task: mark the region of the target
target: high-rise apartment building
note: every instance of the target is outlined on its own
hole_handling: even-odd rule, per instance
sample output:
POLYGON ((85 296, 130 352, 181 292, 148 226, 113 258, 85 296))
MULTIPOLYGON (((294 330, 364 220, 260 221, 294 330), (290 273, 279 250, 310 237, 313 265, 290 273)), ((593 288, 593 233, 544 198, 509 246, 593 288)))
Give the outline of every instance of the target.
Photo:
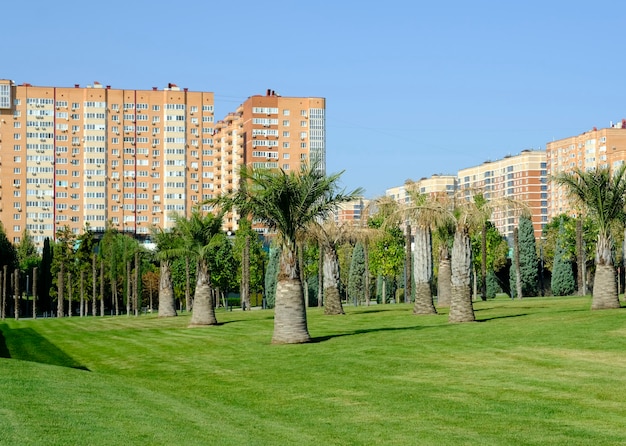
MULTIPOLYGON (((546 145, 547 169, 548 176, 564 172, 571 172, 577 169, 587 171, 599 168, 614 168, 623 164, 626 160, 626 119, 614 125, 612 123, 609 128, 593 129, 576 136, 569 137, 551 142, 546 145)), ((565 190, 548 181, 548 189, 549 219, 553 218, 564 213, 569 214, 576 212, 565 190)))
POLYGON ((386 190, 386 196, 391 198, 396 201, 403 204, 407 204, 411 202, 409 191, 411 190, 421 194, 433 196, 441 194, 454 194, 457 189, 457 177, 453 175, 434 174, 430 177, 425 177, 415 182, 407 181, 404 185, 391 188, 386 190))
MULTIPOLYGON (((193 207, 237 186, 238 165, 245 164, 298 169, 301 162, 318 161, 325 166, 325 100, 317 98, 284 98, 270 92, 265 96, 253 96, 219 123, 214 123, 214 94, 210 92, 192 92, 170 83, 165 89, 137 90, 114 89, 96 82, 86 87, 39 87, 0 79, 0 218, 10 241, 17 242, 26 228, 40 249, 46 236, 53 239, 56 231, 66 225, 75 233, 80 233, 87 224, 92 230, 102 231, 108 223, 122 232, 147 237, 152 226, 168 228, 173 225, 172 213, 188 215, 193 207)), ((231 215, 224 228, 236 230, 236 217, 231 215)))
MULTIPOLYGON (((548 222, 547 211, 548 204, 547 193, 546 152, 541 150, 523 150, 519 155, 508 156, 496 161, 487 161, 478 166, 463 169, 458 171, 458 184, 461 196, 468 197, 477 192, 482 193, 486 198, 494 201, 499 200, 509 200, 524 203, 530 211, 536 239, 541 237, 543 226, 548 222)), ((519 211, 497 207, 490 218, 492 222, 502 235, 512 240, 514 228, 518 225, 519 211)))
MULTIPOLYGON (((216 123, 214 139, 219 156, 215 161, 215 189, 218 193, 233 189, 239 183, 238 166, 244 164, 253 168, 279 168, 287 171, 300 170, 302 164, 314 165, 325 174, 326 147, 325 98, 283 97, 271 90, 267 90, 266 95, 255 95, 250 97, 233 112, 228 114, 224 119, 216 123)), ((237 227, 238 214, 228 214, 225 218, 226 229, 234 231, 237 227)), ((260 231, 264 230, 260 227, 256 227, 260 231)))

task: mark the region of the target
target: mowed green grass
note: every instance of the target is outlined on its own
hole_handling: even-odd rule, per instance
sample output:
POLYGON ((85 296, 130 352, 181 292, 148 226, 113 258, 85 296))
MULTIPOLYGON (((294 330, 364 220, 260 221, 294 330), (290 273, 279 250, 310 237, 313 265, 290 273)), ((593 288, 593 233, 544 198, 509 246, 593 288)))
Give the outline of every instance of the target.
POLYGON ((309 330, 315 342, 304 345, 270 345, 274 316, 271 310, 218 312, 220 326, 188 329, 189 315, 163 320, 153 316, 24 320, 0 322, 0 445, 508 445, 614 445, 626 443, 626 310, 590 311, 590 298, 575 297, 475 302, 477 323, 449 324, 445 308, 438 316, 413 316, 409 304, 346 308, 345 316, 326 316, 317 308, 309 310, 309 330))

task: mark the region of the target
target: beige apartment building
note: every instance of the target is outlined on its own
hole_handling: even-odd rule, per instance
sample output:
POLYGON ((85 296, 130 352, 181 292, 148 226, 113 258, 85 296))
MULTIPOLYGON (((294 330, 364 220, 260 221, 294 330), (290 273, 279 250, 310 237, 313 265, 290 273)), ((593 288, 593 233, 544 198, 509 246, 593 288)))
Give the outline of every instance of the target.
MULTIPOLYGON (((468 197, 477 192, 483 193, 486 198, 493 200, 503 199, 516 201, 525 203, 531 214, 536 240, 540 239, 543 227, 548 221, 548 210, 546 164, 546 152, 542 150, 523 150, 519 155, 507 156, 502 159, 494 161, 487 161, 478 166, 463 169, 458 171, 458 186, 462 195, 468 197)), ((492 213, 491 221, 504 236, 512 240, 514 228, 518 225, 519 212, 511 209, 497 209, 492 213)))
MULTIPOLYGON (((298 169, 301 161, 318 160, 325 166, 325 100, 318 98, 283 98, 269 91, 266 96, 253 96, 218 124, 214 122, 214 94, 210 92, 192 92, 171 83, 164 89, 136 90, 115 89, 96 82, 85 87, 43 87, 0 80, 0 218, 10 241, 18 242, 24 229, 28 230, 40 249, 46 236, 53 239, 56 231, 66 225, 77 235, 88 225, 93 231, 103 231, 108 223, 121 231, 140 237, 148 237, 151 227, 170 228, 173 223, 172 213, 188 215, 193 207, 237 186, 238 165, 245 164, 298 169)), ((236 230, 236 215, 225 221, 225 229, 236 230)))
MULTIPOLYGON (((611 124, 609 128, 599 129, 595 128, 576 136, 569 137, 551 142, 546 145, 547 171, 548 175, 555 175, 562 172, 571 172, 577 169, 587 171, 599 168, 614 168, 623 164, 626 160, 626 119, 616 124, 611 124)), ((562 214, 576 214, 575 206, 568 198, 565 190, 548 181, 548 203, 549 207, 548 218, 551 219, 562 214)))
POLYGON ((423 194, 434 196, 442 193, 449 194, 454 194, 457 188, 457 177, 453 175, 434 174, 430 177, 424 177, 419 180, 414 182, 408 181, 403 185, 387 189, 385 195, 400 203, 407 204, 411 202, 409 191, 413 190, 423 194))
MULTIPOLYGON (((303 164, 310 165, 314 164, 325 174, 326 149, 325 98, 283 97, 271 90, 267 90, 265 95, 255 95, 250 97, 234 111, 215 124, 214 141, 219 155, 215 167, 215 191, 219 194, 233 189, 239 182, 238 165, 246 165, 255 168, 279 168, 285 171, 298 171, 303 164)), ((236 230, 239 216, 235 214, 228 214, 225 218, 225 226, 227 230, 236 230)), ((256 231, 266 232, 266 228, 255 226, 256 231)))

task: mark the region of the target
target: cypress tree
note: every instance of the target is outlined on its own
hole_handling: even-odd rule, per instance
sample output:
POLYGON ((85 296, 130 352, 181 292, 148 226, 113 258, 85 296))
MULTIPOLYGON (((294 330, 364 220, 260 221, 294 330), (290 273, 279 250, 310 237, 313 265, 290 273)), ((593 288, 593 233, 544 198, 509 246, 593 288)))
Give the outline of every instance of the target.
POLYGON ((348 296, 355 302, 362 301, 365 293, 365 257, 363 245, 359 242, 357 242, 352 253, 352 256, 350 265, 348 287, 348 296))
POLYGON ((554 296, 562 296, 571 295, 576 289, 576 285, 574 275, 572 262, 568 255, 566 243, 566 235, 563 222, 561 221, 555 247, 555 253, 551 281, 551 287, 554 296))
MULTIPOLYGON (((520 273, 522 293, 523 296, 538 296, 538 269, 539 261, 536 250, 536 244, 534 234, 534 230, 531 219, 526 216, 521 216, 519 220, 518 229, 519 251, 520 273)), ((514 268, 512 268, 510 273, 511 281, 511 288, 512 294, 515 294, 515 280, 516 280, 514 268)))

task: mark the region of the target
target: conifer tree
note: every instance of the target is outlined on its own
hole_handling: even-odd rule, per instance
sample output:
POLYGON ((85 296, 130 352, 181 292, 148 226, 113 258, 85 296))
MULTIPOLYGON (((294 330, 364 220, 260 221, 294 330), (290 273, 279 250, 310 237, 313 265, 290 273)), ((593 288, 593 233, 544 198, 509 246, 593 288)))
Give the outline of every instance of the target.
POLYGON ((362 301, 365 294, 365 255, 363 246, 361 242, 357 242, 353 250, 350 266, 348 285, 348 297, 355 302, 362 301))
POLYGON ((558 296, 562 296, 571 295, 576 289, 576 285, 572 266, 572 262, 568 255, 566 232, 563 222, 561 222, 556 243, 553 270, 552 269, 551 286, 553 295, 558 296))

